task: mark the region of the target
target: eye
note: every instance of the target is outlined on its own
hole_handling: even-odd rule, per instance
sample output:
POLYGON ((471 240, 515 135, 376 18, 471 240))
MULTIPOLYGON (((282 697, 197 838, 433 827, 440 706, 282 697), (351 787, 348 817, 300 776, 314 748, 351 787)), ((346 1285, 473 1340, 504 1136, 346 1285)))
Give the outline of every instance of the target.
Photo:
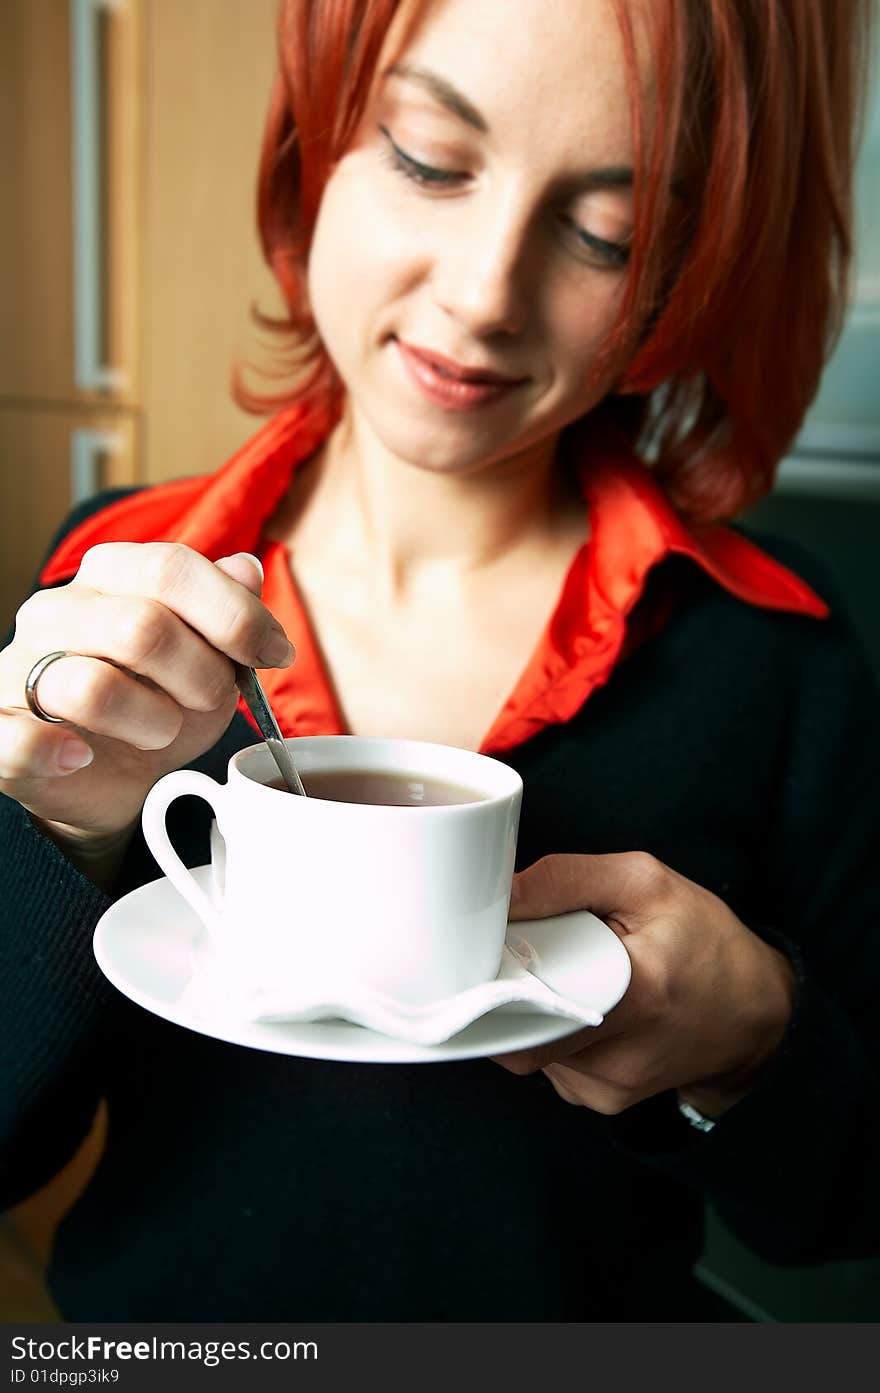
POLYGON ((446 188, 456 185, 468 177, 461 171, 439 169, 416 160, 398 146, 387 129, 381 125, 379 129, 387 142, 386 158, 392 168, 421 187, 430 188, 446 188))
POLYGON ((572 233, 580 248, 585 248, 590 254, 590 259, 609 269, 624 269, 628 263, 630 254, 629 242, 615 242, 600 238, 583 228, 575 219, 562 215, 560 221, 572 233))

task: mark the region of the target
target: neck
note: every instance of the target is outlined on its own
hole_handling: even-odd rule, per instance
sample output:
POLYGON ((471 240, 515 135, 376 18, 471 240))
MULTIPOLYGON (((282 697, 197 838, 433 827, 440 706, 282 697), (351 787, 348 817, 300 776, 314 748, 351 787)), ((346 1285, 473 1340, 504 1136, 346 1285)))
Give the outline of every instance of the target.
POLYGON ((513 458, 482 464, 464 473, 414 466, 389 454, 356 411, 347 408, 316 461, 294 483, 286 516, 279 518, 278 531, 295 547, 308 544, 311 536, 343 557, 361 556, 388 596, 401 599, 427 573, 447 572, 462 581, 469 574, 484 573, 514 556, 520 564, 532 553, 566 543, 586 526, 584 505, 557 468, 556 439, 540 441, 513 458))

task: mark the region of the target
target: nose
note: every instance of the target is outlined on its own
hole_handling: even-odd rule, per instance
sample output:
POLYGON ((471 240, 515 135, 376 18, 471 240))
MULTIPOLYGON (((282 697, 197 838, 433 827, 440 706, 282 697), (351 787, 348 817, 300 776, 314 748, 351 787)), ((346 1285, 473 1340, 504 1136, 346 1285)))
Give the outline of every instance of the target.
POLYGON ((450 225, 438 228, 443 237, 442 248, 435 258, 432 278, 435 298, 441 309, 475 337, 484 338, 497 334, 515 334, 521 332, 526 322, 528 297, 525 284, 530 270, 530 234, 526 216, 498 200, 492 201, 487 192, 483 197, 474 199, 467 207, 458 206, 459 217, 452 219, 450 225))

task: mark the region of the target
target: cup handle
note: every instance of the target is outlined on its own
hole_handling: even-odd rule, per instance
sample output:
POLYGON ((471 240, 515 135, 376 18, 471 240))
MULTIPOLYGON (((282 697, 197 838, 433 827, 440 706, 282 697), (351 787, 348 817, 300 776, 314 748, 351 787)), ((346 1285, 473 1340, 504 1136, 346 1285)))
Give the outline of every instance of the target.
POLYGON ((145 840, 155 859, 171 883, 192 908, 214 936, 222 937, 223 931, 222 919, 216 907, 198 884, 190 871, 183 863, 171 843, 166 828, 166 812, 171 803, 180 796, 193 795, 201 798, 209 804, 217 817, 224 792, 223 786, 204 774, 190 770, 180 770, 164 775, 149 791, 142 810, 142 824, 145 840))

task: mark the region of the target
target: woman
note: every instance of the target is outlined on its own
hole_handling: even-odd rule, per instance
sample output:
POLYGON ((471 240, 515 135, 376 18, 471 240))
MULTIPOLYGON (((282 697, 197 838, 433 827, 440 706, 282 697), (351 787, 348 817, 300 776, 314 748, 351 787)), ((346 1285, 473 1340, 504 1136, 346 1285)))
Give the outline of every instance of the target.
MULTIPOLYGON (((51 1276, 68 1319, 691 1320, 705 1195, 758 1251, 795 1263, 869 1250, 877 1235, 876 1031, 870 1007, 877 975, 877 732, 869 677, 810 562, 720 524, 764 491, 813 394, 840 306, 848 251, 852 112, 867 6, 783 5, 445 0, 413 4, 288 0, 280 12, 280 74, 270 107, 258 188, 261 235, 289 307, 300 386, 264 430, 218 474, 94 504, 68 522, 0 660, 5 901, 14 907, 5 984, 14 1045, 6 1146, 10 1201, 56 1170, 86 1131, 99 1097, 109 1099, 109 1143, 95 1179, 60 1231, 51 1276), (529 1053, 427 1069, 327 1063, 256 1053, 177 1030, 118 997, 90 961, 91 928, 112 899, 155 875, 137 821, 154 779, 187 763, 221 775, 231 751, 256 737, 237 705, 232 661, 259 665, 286 733, 396 734, 483 749, 519 768, 526 783, 513 917, 590 906, 624 936, 634 971, 627 995, 602 1026, 529 1053)), ((178 831, 193 865, 208 858, 197 812, 178 831)))

